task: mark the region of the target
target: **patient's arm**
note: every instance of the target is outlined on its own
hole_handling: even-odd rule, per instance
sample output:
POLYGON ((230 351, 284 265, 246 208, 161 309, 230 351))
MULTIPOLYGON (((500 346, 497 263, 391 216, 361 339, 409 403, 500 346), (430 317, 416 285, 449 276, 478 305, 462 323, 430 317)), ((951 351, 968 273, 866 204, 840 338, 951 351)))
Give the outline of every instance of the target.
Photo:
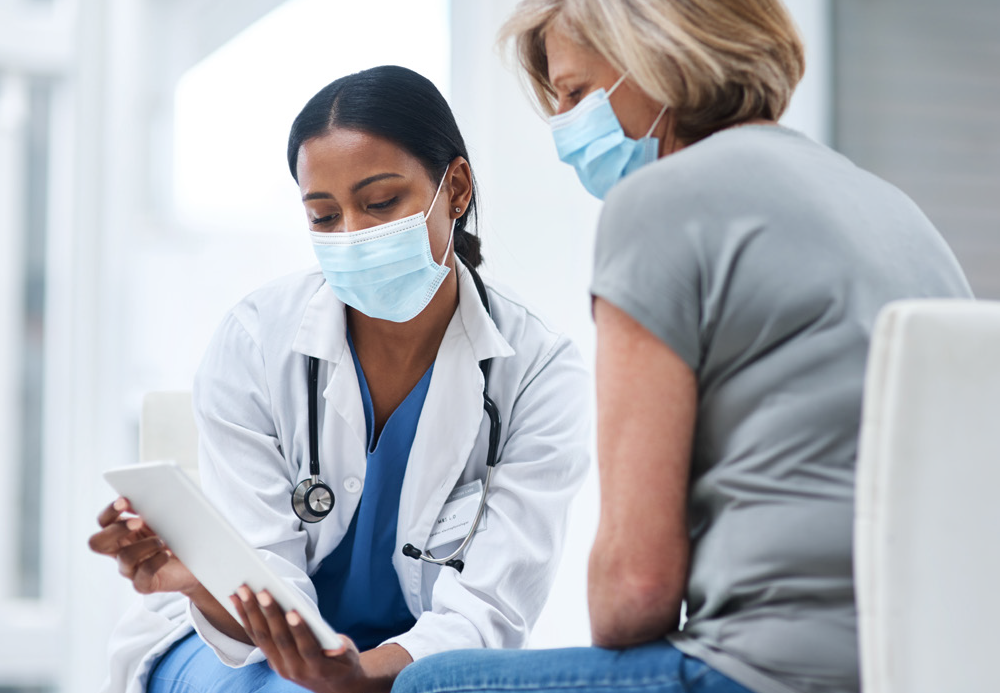
POLYGON ((600 478, 600 522, 590 558, 588 591, 593 644, 606 647, 623 647, 659 639, 677 627, 688 571, 689 543, 686 522, 687 487, 697 400, 697 383, 693 371, 663 342, 616 306, 598 298, 594 305, 597 339, 598 454, 600 478))

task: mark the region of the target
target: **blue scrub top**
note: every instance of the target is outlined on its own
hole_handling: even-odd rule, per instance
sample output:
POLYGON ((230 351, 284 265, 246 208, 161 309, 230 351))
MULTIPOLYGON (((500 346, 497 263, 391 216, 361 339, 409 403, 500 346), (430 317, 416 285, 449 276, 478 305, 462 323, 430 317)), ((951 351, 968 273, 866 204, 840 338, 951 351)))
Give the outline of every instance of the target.
POLYGON ((353 639, 361 652, 376 647, 386 639, 408 631, 416 622, 407 607, 391 559, 395 549, 400 493, 407 462, 433 369, 433 364, 409 394, 390 416, 378 437, 373 435, 374 410, 369 389, 349 333, 348 339, 361 390, 367 431, 367 463, 365 484, 360 502, 343 540, 324 560, 312 579, 317 591, 320 613, 335 629, 353 639))

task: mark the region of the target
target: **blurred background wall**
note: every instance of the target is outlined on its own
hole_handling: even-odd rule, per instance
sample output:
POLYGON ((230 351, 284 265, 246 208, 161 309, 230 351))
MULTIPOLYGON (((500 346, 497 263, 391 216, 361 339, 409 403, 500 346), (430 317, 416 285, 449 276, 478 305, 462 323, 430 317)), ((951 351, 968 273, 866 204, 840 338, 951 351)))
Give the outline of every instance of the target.
MULTIPOLYGON (((594 354, 587 285, 598 204, 581 189, 572 170, 557 161, 548 131, 496 54, 493 37, 515 0, 36 0, 0 0, 0 693, 90 693, 106 675, 106 640, 117 616, 133 596, 112 563, 85 549, 97 511, 113 497, 100 471, 135 461, 140 396, 151 389, 188 389, 201 352, 224 311, 254 287, 313 262, 298 197, 284 160, 284 143, 290 121, 312 93, 339 75, 378 64, 400 63, 428 75, 451 101, 466 138, 483 196, 482 226, 488 274, 511 286, 578 342, 588 362, 594 354)), ((981 297, 1000 298, 1000 72, 1000 6, 990 0, 796 0, 790 3, 809 45, 809 71, 785 120, 909 192, 951 242, 981 297)), ((569 542, 556 589, 534 633, 533 647, 588 643, 584 571, 596 521, 596 475, 592 474, 572 510, 569 542)))
POLYGON ((913 197, 948 240, 970 278, 975 292, 980 298, 1000 298, 1000 52, 1000 4, 994 0, 834 0, 833 31, 835 38, 834 145, 858 164, 891 181, 913 197))

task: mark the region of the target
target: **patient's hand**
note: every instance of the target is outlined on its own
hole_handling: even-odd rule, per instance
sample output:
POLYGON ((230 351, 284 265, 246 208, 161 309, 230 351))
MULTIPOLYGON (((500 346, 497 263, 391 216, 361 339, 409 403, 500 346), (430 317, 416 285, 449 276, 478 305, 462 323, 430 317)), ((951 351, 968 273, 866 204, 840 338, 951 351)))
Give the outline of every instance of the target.
POLYGON ((98 521, 102 529, 90 537, 89 546, 95 552, 113 557, 117 560, 119 572, 131 581, 137 592, 144 594, 159 592, 181 592, 189 595, 200 587, 200 583, 166 546, 162 541, 134 512, 126 499, 121 497, 98 514, 98 521))

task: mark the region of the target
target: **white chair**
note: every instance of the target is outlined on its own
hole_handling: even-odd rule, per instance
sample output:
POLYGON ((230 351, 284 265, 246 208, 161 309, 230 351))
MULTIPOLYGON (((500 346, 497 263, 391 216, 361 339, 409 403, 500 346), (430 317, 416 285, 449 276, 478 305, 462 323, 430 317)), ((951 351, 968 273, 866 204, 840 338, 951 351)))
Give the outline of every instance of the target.
POLYGON ((173 460, 198 483, 198 435, 193 415, 191 393, 187 391, 161 391, 147 393, 143 399, 140 421, 140 461, 173 460))
POLYGON ((858 462, 855 531, 855 570, 863 686, 864 693, 984 693, 1000 690, 996 666, 1000 634, 1000 303, 957 300, 900 301, 886 307, 877 322, 870 349, 858 462))

